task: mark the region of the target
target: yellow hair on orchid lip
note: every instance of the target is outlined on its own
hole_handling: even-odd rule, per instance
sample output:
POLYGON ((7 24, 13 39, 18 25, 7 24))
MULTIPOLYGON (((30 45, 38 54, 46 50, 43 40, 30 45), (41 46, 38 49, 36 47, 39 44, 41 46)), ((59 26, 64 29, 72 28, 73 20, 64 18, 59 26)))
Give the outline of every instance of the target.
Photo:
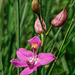
POLYGON ((37 48, 38 45, 36 44, 32 44, 32 48, 37 48))

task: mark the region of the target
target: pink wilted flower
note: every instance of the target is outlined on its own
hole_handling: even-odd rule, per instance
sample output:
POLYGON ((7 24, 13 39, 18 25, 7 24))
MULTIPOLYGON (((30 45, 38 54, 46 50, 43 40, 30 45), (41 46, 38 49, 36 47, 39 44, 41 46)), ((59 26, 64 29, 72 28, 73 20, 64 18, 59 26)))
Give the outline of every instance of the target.
MULTIPOLYGON (((39 17, 38 16, 35 22, 34 29, 35 27, 35 32, 39 34, 42 33, 43 33, 43 31, 40 20, 39 21, 39 17)), ((46 30, 46 25, 44 21, 42 22, 45 32, 46 30)), ((41 19, 42 21, 42 18, 41 19)))
POLYGON ((60 26, 64 25, 67 19, 67 15, 66 8, 65 8, 54 18, 51 22, 51 24, 56 27, 60 27, 60 26))
MULTIPOLYGON (((22 48, 18 48, 20 49, 17 51, 17 57, 20 59, 13 59, 10 61, 14 66, 18 68, 19 67, 27 67, 19 74, 22 75, 26 75, 31 74, 34 70, 37 71, 37 67, 42 66, 40 65, 45 65, 51 62, 57 58, 51 53, 41 53, 37 55, 36 54, 36 50, 33 49, 33 52, 30 51, 22 48)), ((36 38, 37 38, 37 37, 36 36, 36 38)))

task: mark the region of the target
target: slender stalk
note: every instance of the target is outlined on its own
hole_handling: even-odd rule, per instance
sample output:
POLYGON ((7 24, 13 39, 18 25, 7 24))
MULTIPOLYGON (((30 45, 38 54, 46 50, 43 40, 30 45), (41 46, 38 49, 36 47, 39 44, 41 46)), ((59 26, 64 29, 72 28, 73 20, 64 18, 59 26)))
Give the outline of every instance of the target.
POLYGON ((34 70, 33 75, 36 75, 36 72, 34 70))
POLYGON ((17 15, 17 48, 21 47, 20 46, 20 17, 19 4, 19 0, 18 0, 18 4, 17 15))
POLYGON ((45 20, 47 8, 47 0, 44 0, 44 22, 45 20))
POLYGON ((63 55, 61 59, 62 64, 65 71, 66 71, 67 75, 69 74, 69 71, 67 63, 64 55, 63 55))
POLYGON ((41 46, 43 46, 44 42, 44 36, 45 35, 41 34, 41 39, 42 43, 41 46))
MULTIPOLYGON (((20 9, 19 4, 19 0, 17 0, 17 49, 21 48, 20 47, 20 9)), ((19 68, 17 68, 17 75, 19 75, 19 68)))
POLYGON ((35 21, 35 14, 33 12, 33 37, 35 35, 35 31, 34 27, 35 21))
POLYGON ((73 22, 73 18, 68 29, 66 33, 63 41, 58 53, 57 57, 57 59, 62 49, 66 39, 71 27, 73 22))
POLYGON ((41 52, 43 52, 44 44, 44 36, 45 35, 41 34, 41 43, 42 41, 41 48, 41 52))
POLYGON ((47 36, 52 28, 54 26, 51 25, 45 35, 47 36))
POLYGON ((41 69, 41 75, 45 75, 45 68, 44 65, 41 69))
POLYGON ((2 48, 3 36, 3 25, 4 19, 3 21, 3 17, 2 13, 3 15, 2 11, 4 10, 1 9, 2 7, 2 2, 4 1, 1 0, 0 3, 0 11, 1 11, 0 14, 0 75, 3 75, 3 68, 2 55, 3 55, 2 52, 2 48))
MULTIPOLYGON (((57 56, 57 60, 59 56, 59 54, 60 54, 64 44, 66 39, 71 27, 74 20, 73 18, 70 24, 66 33, 63 41, 61 46, 59 50, 59 52, 57 56)), ((56 62, 56 61, 55 59, 54 63, 53 63, 51 68, 49 72, 49 75, 51 75, 53 68, 56 62)))
POLYGON ((3 69, 2 58, 2 52, 0 47, 0 75, 3 75, 3 69))
POLYGON ((42 0, 40 0, 40 6, 41 16, 39 15, 38 14, 39 18, 39 19, 41 23, 43 29, 43 33, 45 33, 45 31, 42 23, 43 21, 43 19, 41 19, 42 14, 43 16, 42 7, 42 0))
POLYGON ((42 8, 42 0, 40 0, 40 4, 41 14, 43 17, 42 8))
POLYGON ((39 19, 41 23, 41 25, 43 29, 43 33, 45 34, 45 30, 44 29, 42 21, 43 23, 43 18, 42 20, 40 15, 38 15, 39 17, 39 19))
POLYGON ((63 54, 66 48, 69 44, 73 38, 74 36, 75 38, 75 33, 73 33, 68 41, 63 48, 61 52, 61 56, 60 54, 59 59, 63 54))

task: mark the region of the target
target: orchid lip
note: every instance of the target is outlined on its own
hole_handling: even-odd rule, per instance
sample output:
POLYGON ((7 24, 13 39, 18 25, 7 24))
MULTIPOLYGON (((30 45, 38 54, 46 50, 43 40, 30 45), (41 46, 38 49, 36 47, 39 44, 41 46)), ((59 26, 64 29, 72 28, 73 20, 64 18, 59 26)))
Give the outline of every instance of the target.
POLYGON ((32 48, 37 48, 39 46, 36 44, 32 44, 32 48))

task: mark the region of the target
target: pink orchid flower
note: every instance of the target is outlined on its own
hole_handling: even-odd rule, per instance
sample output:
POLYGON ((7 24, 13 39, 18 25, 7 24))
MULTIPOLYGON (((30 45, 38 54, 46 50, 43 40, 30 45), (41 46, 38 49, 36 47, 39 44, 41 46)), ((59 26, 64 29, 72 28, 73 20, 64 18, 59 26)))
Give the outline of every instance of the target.
POLYGON ((14 66, 18 68, 19 67, 27 67, 19 74, 22 75, 26 75, 31 74, 34 70, 37 71, 37 67, 42 66, 40 65, 45 65, 51 62, 57 58, 51 53, 41 53, 37 55, 36 54, 36 50, 32 52, 28 50, 22 48, 18 48, 20 49, 17 51, 17 57, 20 59, 13 59, 10 61, 14 66))

